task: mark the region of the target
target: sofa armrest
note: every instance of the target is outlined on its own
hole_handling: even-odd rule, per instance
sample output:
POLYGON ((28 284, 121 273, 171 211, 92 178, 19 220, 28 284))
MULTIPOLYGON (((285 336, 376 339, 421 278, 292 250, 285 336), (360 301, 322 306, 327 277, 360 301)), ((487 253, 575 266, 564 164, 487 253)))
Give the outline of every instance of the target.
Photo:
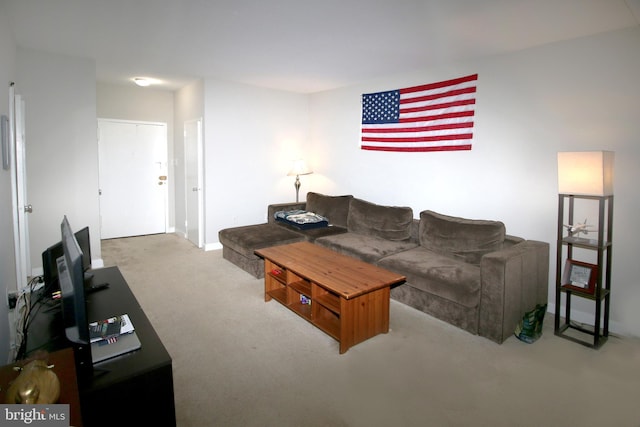
POLYGON ((274 217, 275 213, 279 211, 300 210, 304 210, 306 206, 306 202, 289 202, 291 203, 269 204, 268 209, 267 219, 268 223, 274 223, 276 222, 274 217))
POLYGON ((505 235, 505 239, 503 245, 503 249, 505 249, 525 241, 526 240, 520 237, 509 235, 507 235, 509 234, 505 235))
POLYGON ((548 300, 549 260, 549 244, 545 242, 526 240, 501 250, 487 254, 481 259, 481 287, 478 334, 496 342, 501 343, 514 333, 516 326, 526 311, 533 309, 538 304, 546 304, 548 300))

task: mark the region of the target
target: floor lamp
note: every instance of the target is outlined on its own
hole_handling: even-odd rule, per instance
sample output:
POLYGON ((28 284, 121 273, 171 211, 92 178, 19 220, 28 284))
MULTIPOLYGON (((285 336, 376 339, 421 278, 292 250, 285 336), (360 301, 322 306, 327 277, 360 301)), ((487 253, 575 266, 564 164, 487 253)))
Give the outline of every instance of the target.
POLYGON ((556 302, 554 331, 555 335, 598 349, 607 340, 609 333, 609 319, 611 288, 613 205, 613 169, 614 153, 610 151, 587 151, 583 152, 558 152, 558 184, 559 196, 557 234, 556 287, 556 302), (594 302, 594 323, 593 327, 571 321, 571 303, 572 297, 587 299, 594 302), (575 216, 576 200, 580 200, 580 206, 591 205, 595 202, 597 206, 597 230, 590 230, 586 224, 574 223, 575 216), (592 342, 577 338, 572 334, 565 333, 569 328, 593 338, 592 342), (587 234, 591 232, 597 233, 597 239, 580 237, 581 233, 587 234), (584 256, 592 259, 597 258, 596 262, 585 262, 584 256), (562 311, 564 311, 564 321, 561 323, 562 311), (563 293, 565 302, 562 308, 562 297, 563 293), (568 204, 568 211, 565 217, 565 208, 568 204))

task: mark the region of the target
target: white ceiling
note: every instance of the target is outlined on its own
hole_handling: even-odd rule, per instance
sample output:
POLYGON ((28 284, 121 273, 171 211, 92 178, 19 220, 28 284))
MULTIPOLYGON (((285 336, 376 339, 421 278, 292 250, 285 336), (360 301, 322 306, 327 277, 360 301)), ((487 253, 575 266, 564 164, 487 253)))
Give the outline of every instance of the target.
POLYGON ((17 45, 21 47, 95 59, 98 81, 128 84, 135 75, 156 78, 165 89, 174 90, 197 78, 213 77, 267 87, 305 93, 320 91, 361 82, 372 78, 426 68, 443 63, 517 51, 535 46, 640 25, 640 0, 236 0, 0 0, 6 4, 17 45))

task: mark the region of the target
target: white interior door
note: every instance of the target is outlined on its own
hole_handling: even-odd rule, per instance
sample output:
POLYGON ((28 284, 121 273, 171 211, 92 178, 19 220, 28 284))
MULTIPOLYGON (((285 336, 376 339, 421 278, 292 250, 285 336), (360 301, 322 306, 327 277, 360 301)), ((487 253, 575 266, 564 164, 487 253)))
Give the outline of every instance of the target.
POLYGON ((184 127, 185 153, 185 172, 186 222, 185 226, 187 239, 199 247, 203 247, 203 236, 204 232, 203 219, 203 178, 202 155, 203 146, 202 135, 202 119, 185 122, 184 127))
POLYGON ((16 262, 17 290, 26 289, 31 268, 30 257, 28 223, 28 218, 26 214, 31 212, 31 207, 27 202, 26 166, 25 149, 25 122, 24 118, 25 108, 24 101, 20 95, 15 95, 12 85, 10 91, 9 143, 9 152, 11 173, 14 229, 14 242, 16 262))
POLYGON ((136 122, 99 119, 99 160, 101 235, 103 239, 162 233, 167 231, 167 199, 168 195, 167 174, 167 126, 163 123, 136 122))

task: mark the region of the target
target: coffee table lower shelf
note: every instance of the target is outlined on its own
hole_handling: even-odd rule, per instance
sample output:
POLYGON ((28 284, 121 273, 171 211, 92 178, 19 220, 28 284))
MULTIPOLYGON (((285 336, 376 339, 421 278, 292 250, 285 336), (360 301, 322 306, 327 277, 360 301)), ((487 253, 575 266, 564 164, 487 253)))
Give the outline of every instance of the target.
MULTIPOLYGON (((387 333, 389 329, 389 288, 386 287, 349 300, 333 295, 315 283, 311 283, 311 292, 307 294, 300 292, 297 286, 284 285, 276 281, 276 288, 267 290, 265 294, 265 302, 274 299, 323 331, 340 343, 340 354, 344 353, 352 346, 381 333, 387 333)), ((265 282, 270 281, 269 275, 265 274, 265 282)))
POLYGON ((306 320, 310 322, 336 340, 340 342, 340 316, 328 313, 321 309, 314 311, 311 304, 305 303, 301 303, 300 300, 287 301, 287 288, 285 287, 268 292, 268 295, 306 320))

